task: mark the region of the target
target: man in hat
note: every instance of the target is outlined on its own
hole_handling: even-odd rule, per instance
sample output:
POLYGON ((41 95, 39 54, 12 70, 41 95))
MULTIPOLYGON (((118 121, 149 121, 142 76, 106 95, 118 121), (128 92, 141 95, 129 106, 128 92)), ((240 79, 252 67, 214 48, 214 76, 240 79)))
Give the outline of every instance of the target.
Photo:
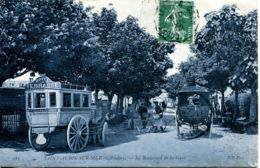
POLYGON ((157 115, 158 113, 160 119, 161 117, 162 119, 163 114, 163 110, 159 105, 158 101, 154 101, 155 107, 155 111, 157 115))
POLYGON ((147 108, 143 102, 142 102, 138 109, 138 112, 140 116, 142 123, 143 129, 145 129, 146 128, 148 112, 147 108))

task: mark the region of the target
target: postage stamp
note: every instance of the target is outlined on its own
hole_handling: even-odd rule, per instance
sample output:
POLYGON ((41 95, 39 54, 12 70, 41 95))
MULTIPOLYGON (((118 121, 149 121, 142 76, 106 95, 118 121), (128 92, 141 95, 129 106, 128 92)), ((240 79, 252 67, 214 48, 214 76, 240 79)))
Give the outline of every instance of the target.
POLYGON ((192 42, 193 34, 193 13, 194 3, 193 1, 167 0, 160 0, 159 22, 159 41, 164 42, 173 42, 186 43, 190 43, 192 42))

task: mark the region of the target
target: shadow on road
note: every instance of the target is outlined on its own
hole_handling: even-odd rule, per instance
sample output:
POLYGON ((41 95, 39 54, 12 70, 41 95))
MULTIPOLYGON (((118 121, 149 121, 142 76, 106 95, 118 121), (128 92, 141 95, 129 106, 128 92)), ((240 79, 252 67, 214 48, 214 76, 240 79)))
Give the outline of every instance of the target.
POLYGON ((224 136, 219 134, 213 133, 211 133, 210 139, 219 139, 223 137, 224 136))
MULTIPOLYGON (((107 143, 105 147, 104 147, 97 143, 93 144, 89 143, 85 149, 86 150, 80 151, 83 152, 97 150, 105 148, 107 148, 121 144, 126 143, 137 140, 137 135, 133 133, 133 130, 127 130, 127 123, 123 123, 109 128, 109 130, 107 136, 107 143)), ((50 156, 55 154, 59 154, 72 153, 69 148, 67 144, 66 137, 66 130, 58 132, 52 133, 51 137, 51 141, 47 148, 39 152, 47 153, 46 156, 50 156)), ((15 152, 21 152, 33 150, 30 145, 28 141, 27 137, 22 138, 20 137, 13 137, 1 136, 0 134, 0 148, 7 148, 14 149, 15 152)))
MULTIPOLYGON (((86 148, 82 151, 80 152, 84 152, 97 150, 105 148, 110 148, 110 147, 125 143, 127 143, 133 141, 138 140, 137 135, 135 134, 133 134, 133 130, 127 130, 126 127, 127 129, 126 123, 124 123, 109 128, 107 136, 107 143, 104 147, 99 144, 100 143, 91 144, 89 143, 86 148)), ((43 151, 47 153, 46 156, 50 156, 55 154, 59 154, 72 153, 69 148, 66 141, 65 132, 60 132, 52 137, 51 143, 49 144, 48 148, 43 151)))
POLYGON ((0 135, 0 148, 13 148, 16 152, 23 151, 28 151, 30 147, 29 143, 28 143, 26 138, 24 136, 23 138, 19 137, 8 136, 0 135))
MULTIPOLYGON (((123 123, 113 126, 110 127, 108 132, 107 139, 107 143, 105 147, 104 147, 97 143, 98 144, 88 144, 84 151, 80 151, 83 152, 92 151, 101 149, 106 148, 110 148, 110 147, 130 142, 138 140, 138 134, 136 129, 132 130, 127 129, 127 121, 123 122, 123 123)), ((49 144, 48 148, 43 151, 49 153, 45 156, 50 156, 59 153, 71 153, 67 144, 66 140, 65 131, 64 133, 60 133, 52 137, 51 143, 49 144)), ((165 113, 164 116, 165 121, 167 122, 167 126, 174 126, 175 124, 175 118, 173 114, 171 113, 165 113)), ((167 130, 164 132, 169 132, 170 130, 165 129, 167 130)), ((136 124, 140 124, 138 121, 136 124)), ((140 119, 135 119, 138 120, 140 119)))

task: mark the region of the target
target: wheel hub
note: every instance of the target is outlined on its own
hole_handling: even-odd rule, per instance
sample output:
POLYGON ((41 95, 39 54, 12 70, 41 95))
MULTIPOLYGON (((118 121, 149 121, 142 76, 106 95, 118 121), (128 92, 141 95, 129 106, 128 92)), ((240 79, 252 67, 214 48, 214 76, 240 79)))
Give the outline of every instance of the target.
POLYGON ((77 130, 77 135, 81 136, 82 132, 83 131, 77 130))

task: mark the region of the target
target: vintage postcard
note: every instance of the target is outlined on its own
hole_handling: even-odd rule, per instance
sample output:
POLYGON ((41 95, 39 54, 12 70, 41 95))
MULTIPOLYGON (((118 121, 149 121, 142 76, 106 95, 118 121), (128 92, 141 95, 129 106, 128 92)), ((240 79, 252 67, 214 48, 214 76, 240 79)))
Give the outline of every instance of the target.
POLYGON ((220 0, 216 1, 202 0, 0 0, 0 167, 258 167, 258 17, 257 0, 220 0))

